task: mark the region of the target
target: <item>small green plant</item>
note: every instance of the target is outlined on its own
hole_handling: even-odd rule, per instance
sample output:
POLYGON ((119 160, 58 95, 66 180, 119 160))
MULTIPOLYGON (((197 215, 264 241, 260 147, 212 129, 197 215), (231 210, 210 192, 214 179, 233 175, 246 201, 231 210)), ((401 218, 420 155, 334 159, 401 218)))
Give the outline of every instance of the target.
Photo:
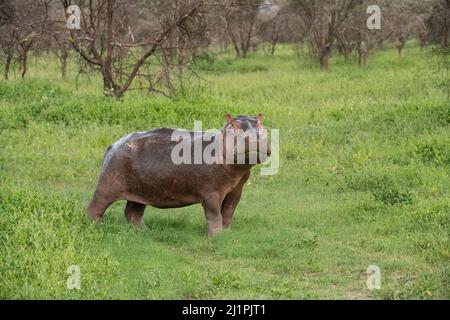
POLYGON ((415 154, 425 163, 428 164, 432 164, 439 165, 447 163, 450 159, 450 149, 448 143, 442 143, 439 141, 435 141, 431 143, 423 143, 416 146, 415 154))
POLYGON ((371 174, 364 174, 360 175, 352 175, 347 178, 347 184, 351 189, 361 191, 368 191, 373 195, 375 199, 389 205, 402 204, 407 204, 411 203, 413 199, 411 193, 407 190, 401 190, 397 183, 395 183, 393 179, 388 176, 384 175, 379 176, 371 174))

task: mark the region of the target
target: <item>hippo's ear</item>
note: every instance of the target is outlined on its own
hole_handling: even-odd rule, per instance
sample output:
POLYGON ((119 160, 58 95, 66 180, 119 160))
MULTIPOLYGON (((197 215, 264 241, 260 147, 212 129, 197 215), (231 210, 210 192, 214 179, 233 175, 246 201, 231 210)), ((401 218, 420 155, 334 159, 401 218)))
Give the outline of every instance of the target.
POLYGON ((263 116, 262 113, 258 113, 257 117, 256 115, 257 121, 257 127, 260 128, 262 127, 263 116))
POLYGON ((229 123, 231 123, 233 120, 233 118, 231 114, 229 113, 228 113, 225 118, 227 119, 225 120, 229 123))

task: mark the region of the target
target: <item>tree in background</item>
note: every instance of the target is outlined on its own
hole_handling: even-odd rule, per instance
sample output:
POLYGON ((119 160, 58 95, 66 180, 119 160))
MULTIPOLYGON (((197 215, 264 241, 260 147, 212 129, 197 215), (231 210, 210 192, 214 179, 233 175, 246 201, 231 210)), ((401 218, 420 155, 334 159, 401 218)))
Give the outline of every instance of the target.
POLYGON ((287 33, 286 26, 287 28, 287 16, 284 11, 281 11, 282 7, 269 1, 265 1, 259 8, 257 16, 259 23, 257 34, 260 39, 261 43, 268 43, 270 46, 270 54, 274 56, 277 43, 279 42, 282 37, 282 35, 287 33))
POLYGON ((1 0, 0 5, 0 61, 3 66, 3 75, 5 80, 8 80, 9 76, 9 72, 14 59, 15 51, 15 40, 17 37, 16 32, 18 31, 12 25, 12 21, 14 17, 14 8, 12 5, 11 0, 1 0))
POLYGON ((430 40, 432 43, 442 45, 440 46, 445 48, 449 46, 450 29, 450 0, 436 0, 431 3, 431 12, 426 20, 426 26, 428 27, 430 40))
POLYGON ((231 46, 237 57, 244 57, 261 44, 268 53, 274 55, 277 43, 296 43, 298 47, 305 48, 323 70, 327 70, 333 52, 339 53, 347 59, 356 57, 360 66, 365 66, 371 53, 387 44, 396 47, 401 58, 408 39, 417 38, 422 47, 433 45, 448 49, 450 32, 450 0, 405 0, 401 1, 377 0, 376 4, 381 7, 382 23, 381 30, 368 30, 366 23, 368 16, 367 7, 375 3, 369 0, 140 0, 130 2, 123 0, 0 0, 0 59, 3 76, 7 80, 12 70, 20 69, 19 77, 24 78, 27 73, 29 56, 53 52, 59 59, 62 80, 66 78, 69 57, 76 57, 81 72, 98 72, 102 75, 104 93, 118 98, 131 88, 152 92, 173 93, 190 79, 187 75, 196 73, 189 65, 196 57, 209 56, 218 48, 224 52, 231 46), (81 29, 68 29, 66 23, 69 16, 67 9, 73 3, 81 8, 81 29))
POLYGON ((450 100, 450 46, 449 42, 450 30, 450 0, 435 0, 430 13, 426 22, 429 32, 430 42, 436 45, 431 51, 432 55, 435 59, 431 66, 440 76, 437 85, 440 88, 445 92, 448 100, 450 100))
MULTIPOLYGON (((155 89, 155 81, 159 83, 168 77, 167 71, 173 62, 167 55, 167 50, 181 50, 186 48, 183 43, 193 43, 193 38, 197 31, 192 31, 201 19, 202 11, 204 4, 204 0, 192 0, 188 1, 174 0, 164 2, 156 1, 142 1, 132 4, 122 0, 103 0, 91 1, 80 0, 78 4, 81 9, 81 21, 80 30, 71 29, 69 41, 76 52, 89 64, 95 67, 102 75, 104 91, 107 96, 120 97, 129 89, 133 81, 138 75, 144 65, 148 63, 151 57, 157 57, 161 59, 155 65, 164 67, 149 76, 149 86, 155 89), (168 43, 175 47, 164 46, 168 43)), ((66 11, 70 4, 69 0, 61 0, 66 11)))
POLYGON ((13 64, 17 62, 20 67, 20 75, 23 80, 28 70, 28 60, 30 52, 45 49, 44 43, 40 41, 46 32, 48 17, 48 11, 51 0, 21 0, 19 1, 3 1, 0 8, 2 24, 0 26, 0 35, 1 33, 0 48, 1 54, 4 65, 3 71, 5 79, 8 79, 10 69, 13 64))
POLYGON ((255 25, 257 21, 257 14, 262 0, 226 0, 223 6, 223 17, 228 35, 238 57, 245 57, 248 53, 251 47, 251 41, 255 31, 255 25))
POLYGON ((315 58, 319 61, 321 69, 328 70, 329 66, 329 60, 332 53, 332 49, 338 34, 342 29, 345 23, 349 18, 351 11, 357 4, 359 0, 326 0, 322 1, 314 0, 291 0, 291 6, 301 18, 305 26, 308 41, 310 45, 311 52, 315 58))

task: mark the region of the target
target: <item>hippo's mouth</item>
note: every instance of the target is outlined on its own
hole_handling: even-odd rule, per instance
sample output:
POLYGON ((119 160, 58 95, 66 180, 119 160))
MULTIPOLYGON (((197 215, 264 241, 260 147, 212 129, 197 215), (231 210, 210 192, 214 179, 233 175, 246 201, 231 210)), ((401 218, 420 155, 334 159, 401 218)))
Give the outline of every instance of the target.
POLYGON ((261 163, 267 160, 267 159, 270 155, 270 151, 268 149, 267 152, 262 152, 255 150, 251 150, 246 152, 246 159, 249 161, 256 161, 256 163, 261 163))

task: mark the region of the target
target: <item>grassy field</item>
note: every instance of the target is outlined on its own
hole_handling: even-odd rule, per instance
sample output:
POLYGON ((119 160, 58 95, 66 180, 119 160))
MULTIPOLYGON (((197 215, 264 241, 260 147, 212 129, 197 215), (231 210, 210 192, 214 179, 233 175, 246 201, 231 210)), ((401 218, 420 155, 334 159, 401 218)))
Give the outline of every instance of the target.
POLYGON ((450 106, 443 93, 434 88, 439 76, 428 68, 430 58, 426 51, 410 45, 400 60, 393 49, 375 53, 365 69, 338 56, 331 60, 331 72, 323 72, 285 46, 273 57, 258 53, 241 60, 225 55, 197 64, 204 81, 189 85, 173 99, 130 91, 121 102, 102 97, 99 76, 82 76, 75 82, 76 70, 72 65, 67 82, 60 80, 56 60, 50 57, 31 58, 28 80, 0 81, 0 298, 125 299, 265 298, 274 299, 450 299, 450 106), (145 216, 146 230, 136 230, 127 224, 123 215, 124 203, 117 203, 109 209, 101 226, 90 223, 84 211, 95 187, 105 148, 126 133, 160 127, 192 128, 195 120, 202 120, 204 129, 222 127, 226 112, 234 114, 264 114, 266 127, 280 129, 280 170, 276 176, 259 176, 259 167, 255 168, 237 210, 232 229, 209 240, 201 206, 164 210, 148 207, 145 216), (381 269, 381 289, 369 291, 366 284, 368 265, 378 265, 381 269), (70 264, 81 267, 81 290, 69 290, 66 286, 70 264))

